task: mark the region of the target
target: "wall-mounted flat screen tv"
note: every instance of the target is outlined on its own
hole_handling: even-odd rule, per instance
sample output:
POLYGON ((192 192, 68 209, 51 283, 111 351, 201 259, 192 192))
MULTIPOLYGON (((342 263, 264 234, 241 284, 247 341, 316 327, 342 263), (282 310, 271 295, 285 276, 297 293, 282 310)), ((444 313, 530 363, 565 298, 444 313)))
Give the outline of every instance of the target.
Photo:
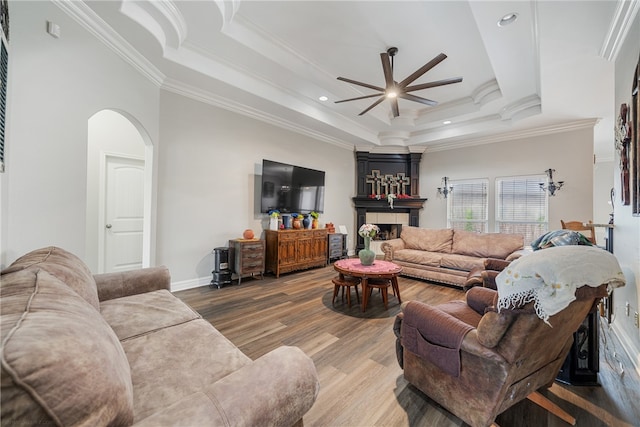
POLYGON ((322 213, 324 209, 325 173, 326 172, 264 159, 262 165, 261 212, 268 212, 276 209, 282 213, 299 213, 304 214, 314 211, 322 213))

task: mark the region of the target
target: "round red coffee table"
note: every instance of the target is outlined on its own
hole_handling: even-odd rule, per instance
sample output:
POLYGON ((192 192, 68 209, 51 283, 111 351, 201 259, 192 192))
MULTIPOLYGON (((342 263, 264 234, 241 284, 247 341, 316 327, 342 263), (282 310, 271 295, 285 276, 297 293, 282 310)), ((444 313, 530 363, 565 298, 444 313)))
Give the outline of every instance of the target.
POLYGON ((383 300, 385 304, 385 310, 387 307, 387 289, 390 284, 398 299, 398 303, 401 303, 400 295, 397 278, 402 269, 400 266, 389 261, 375 260, 374 264, 370 266, 364 266, 357 257, 347 259, 339 260, 334 263, 334 268, 339 274, 339 279, 344 280, 344 275, 361 278, 363 300, 362 311, 364 312, 367 306, 369 293, 369 288, 380 288, 383 293, 383 300))

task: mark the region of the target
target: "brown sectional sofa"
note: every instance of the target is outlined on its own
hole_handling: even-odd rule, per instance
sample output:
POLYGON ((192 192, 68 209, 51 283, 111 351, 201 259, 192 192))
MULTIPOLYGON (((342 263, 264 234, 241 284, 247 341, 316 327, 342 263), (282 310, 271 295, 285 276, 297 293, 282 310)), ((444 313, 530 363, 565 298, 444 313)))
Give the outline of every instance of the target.
POLYGON ((410 226, 403 226, 400 238, 389 240, 382 243, 381 249, 384 253, 384 259, 402 266, 402 275, 423 279, 435 282, 464 288, 470 271, 483 268, 485 260, 489 258, 500 259, 509 261, 517 258, 523 254, 524 239, 522 235, 501 233, 478 233, 460 230, 446 229, 429 229, 410 226))
POLYGON ((2 348, 1 393, 1 419, 3 425, 158 426, 168 425, 289 426, 302 423, 302 417, 312 406, 319 390, 318 376, 312 360, 296 347, 280 347, 253 361, 245 355, 200 315, 169 292, 170 278, 167 268, 158 267, 123 273, 92 275, 86 265, 73 254, 56 247, 49 247, 31 252, 21 257, 1 273, 0 299, 2 348))

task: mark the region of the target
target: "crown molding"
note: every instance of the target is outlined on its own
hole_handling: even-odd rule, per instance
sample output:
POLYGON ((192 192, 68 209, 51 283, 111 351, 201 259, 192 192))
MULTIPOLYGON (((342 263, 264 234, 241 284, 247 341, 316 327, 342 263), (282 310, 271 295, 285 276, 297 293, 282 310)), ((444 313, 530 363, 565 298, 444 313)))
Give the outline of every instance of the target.
POLYGON ((541 98, 536 94, 530 95, 515 101, 504 107, 500 110, 500 115, 502 120, 515 120, 541 113, 541 98))
POLYGON ((135 2, 127 1, 123 2, 120 8, 120 12, 140 25, 155 37, 158 42, 163 48, 170 47, 176 49, 185 41, 187 33, 187 25, 184 18, 172 0, 157 0, 152 2, 135 2), (150 25, 151 20, 155 25, 150 25))
POLYGON ((640 0, 618 0, 617 7, 608 32, 600 52, 600 56, 609 61, 615 61, 622 45, 627 36, 633 22, 640 9, 640 0))
POLYGON ((182 44, 186 38, 187 32, 187 25, 184 18, 173 1, 169 0, 161 0, 150 3, 162 13, 171 25, 176 35, 178 41, 177 45, 182 44))
POLYGON ((135 49, 123 38, 116 32, 90 8, 86 4, 82 2, 58 0, 50 0, 54 4, 75 21, 92 34, 100 41, 133 67, 144 76, 157 86, 160 87, 165 79, 165 75, 135 49))
POLYGON ((513 131, 506 132, 496 135, 479 138, 468 139, 438 143, 428 146, 426 151, 431 152, 444 151, 494 143, 526 138, 543 136, 582 129, 592 128, 598 123, 599 119, 585 119, 574 121, 561 123, 542 127, 513 131))
POLYGON ((373 146, 355 145, 353 151, 356 152, 365 152, 377 154, 402 154, 421 153, 425 152, 426 147, 422 146, 397 146, 399 145, 391 146, 373 146))
POLYGON ((500 88, 496 79, 492 79, 476 88, 472 93, 471 96, 475 104, 483 105, 489 102, 502 97, 502 93, 500 88))
POLYGON ((217 95, 202 90, 202 89, 186 85, 175 80, 167 79, 162 86, 161 89, 207 104, 217 107, 239 114, 300 134, 349 150, 353 150, 353 145, 342 140, 331 137, 323 133, 316 131, 265 112, 217 95))

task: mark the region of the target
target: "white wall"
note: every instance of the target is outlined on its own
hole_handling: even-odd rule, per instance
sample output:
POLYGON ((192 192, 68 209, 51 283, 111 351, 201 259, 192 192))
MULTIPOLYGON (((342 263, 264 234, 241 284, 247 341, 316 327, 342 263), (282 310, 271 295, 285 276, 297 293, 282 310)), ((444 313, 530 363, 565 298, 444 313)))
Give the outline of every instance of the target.
POLYGON ((104 224, 99 224, 99 196, 105 192, 100 187, 100 178, 101 164, 106 153, 145 159, 145 143, 142 136, 131 122, 121 114, 110 110, 104 110, 97 113, 89 119, 88 130, 87 179, 86 241, 85 261, 92 271, 98 272, 99 260, 99 234, 103 229, 104 224))
MULTIPOLYGON (((615 290, 613 299, 614 303, 614 314, 613 329, 621 339, 625 348, 631 356, 635 363, 636 370, 640 373, 640 329, 634 326, 633 313, 640 312, 640 297, 638 290, 640 283, 640 216, 633 216, 630 204, 626 206, 621 205, 620 193, 621 195, 619 157, 617 152, 614 170, 614 179, 616 192, 615 205, 614 253, 622 266, 627 282, 626 286, 615 290), (625 315, 625 302, 630 303, 630 316, 625 315)), ((622 103, 631 104, 631 86, 634 71, 640 56, 640 14, 638 14, 622 47, 616 59, 615 105, 611 106, 616 116, 622 103)), ((611 143, 613 145, 613 130, 611 143)))
POLYGON ((561 228, 560 219, 587 220, 593 219, 593 128, 584 128, 567 132, 444 151, 423 154, 421 165, 420 195, 429 198, 421 214, 420 225, 431 228, 446 228, 447 203, 445 199, 437 197, 437 187, 441 187, 441 178, 446 176, 453 180, 489 178, 489 231, 494 232, 495 205, 495 177, 540 174, 544 175, 547 168, 555 169, 554 180, 565 180, 565 185, 555 196, 549 198, 549 230, 561 228))
POLYGON ((267 214, 260 214, 260 183, 262 158, 325 171, 325 208, 320 217, 321 224, 328 222, 347 225, 350 237, 349 247, 353 247, 354 211, 351 200, 355 193, 355 166, 354 153, 274 126, 168 92, 163 91, 161 98, 161 131, 162 139, 159 170, 157 263, 170 267, 175 289, 209 283, 213 267, 213 248, 227 245, 229 239, 241 237, 244 229, 251 228, 258 237, 267 225, 267 214))
POLYGON ((1 264, 5 265, 27 251, 47 245, 58 245, 85 257, 86 166, 87 158, 88 119, 98 111, 108 108, 127 112, 138 120, 147 131, 153 141, 158 140, 158 117, 159 89, 77 24, 57 7, 50 2, 11 2, 11 54, 9 63, 8 128, 6 147, 6 172, 2 176, 2 239, 1 264), (55 39, 46 33, 46 21, 56 22, 61 28, 61 38, 55 39))

